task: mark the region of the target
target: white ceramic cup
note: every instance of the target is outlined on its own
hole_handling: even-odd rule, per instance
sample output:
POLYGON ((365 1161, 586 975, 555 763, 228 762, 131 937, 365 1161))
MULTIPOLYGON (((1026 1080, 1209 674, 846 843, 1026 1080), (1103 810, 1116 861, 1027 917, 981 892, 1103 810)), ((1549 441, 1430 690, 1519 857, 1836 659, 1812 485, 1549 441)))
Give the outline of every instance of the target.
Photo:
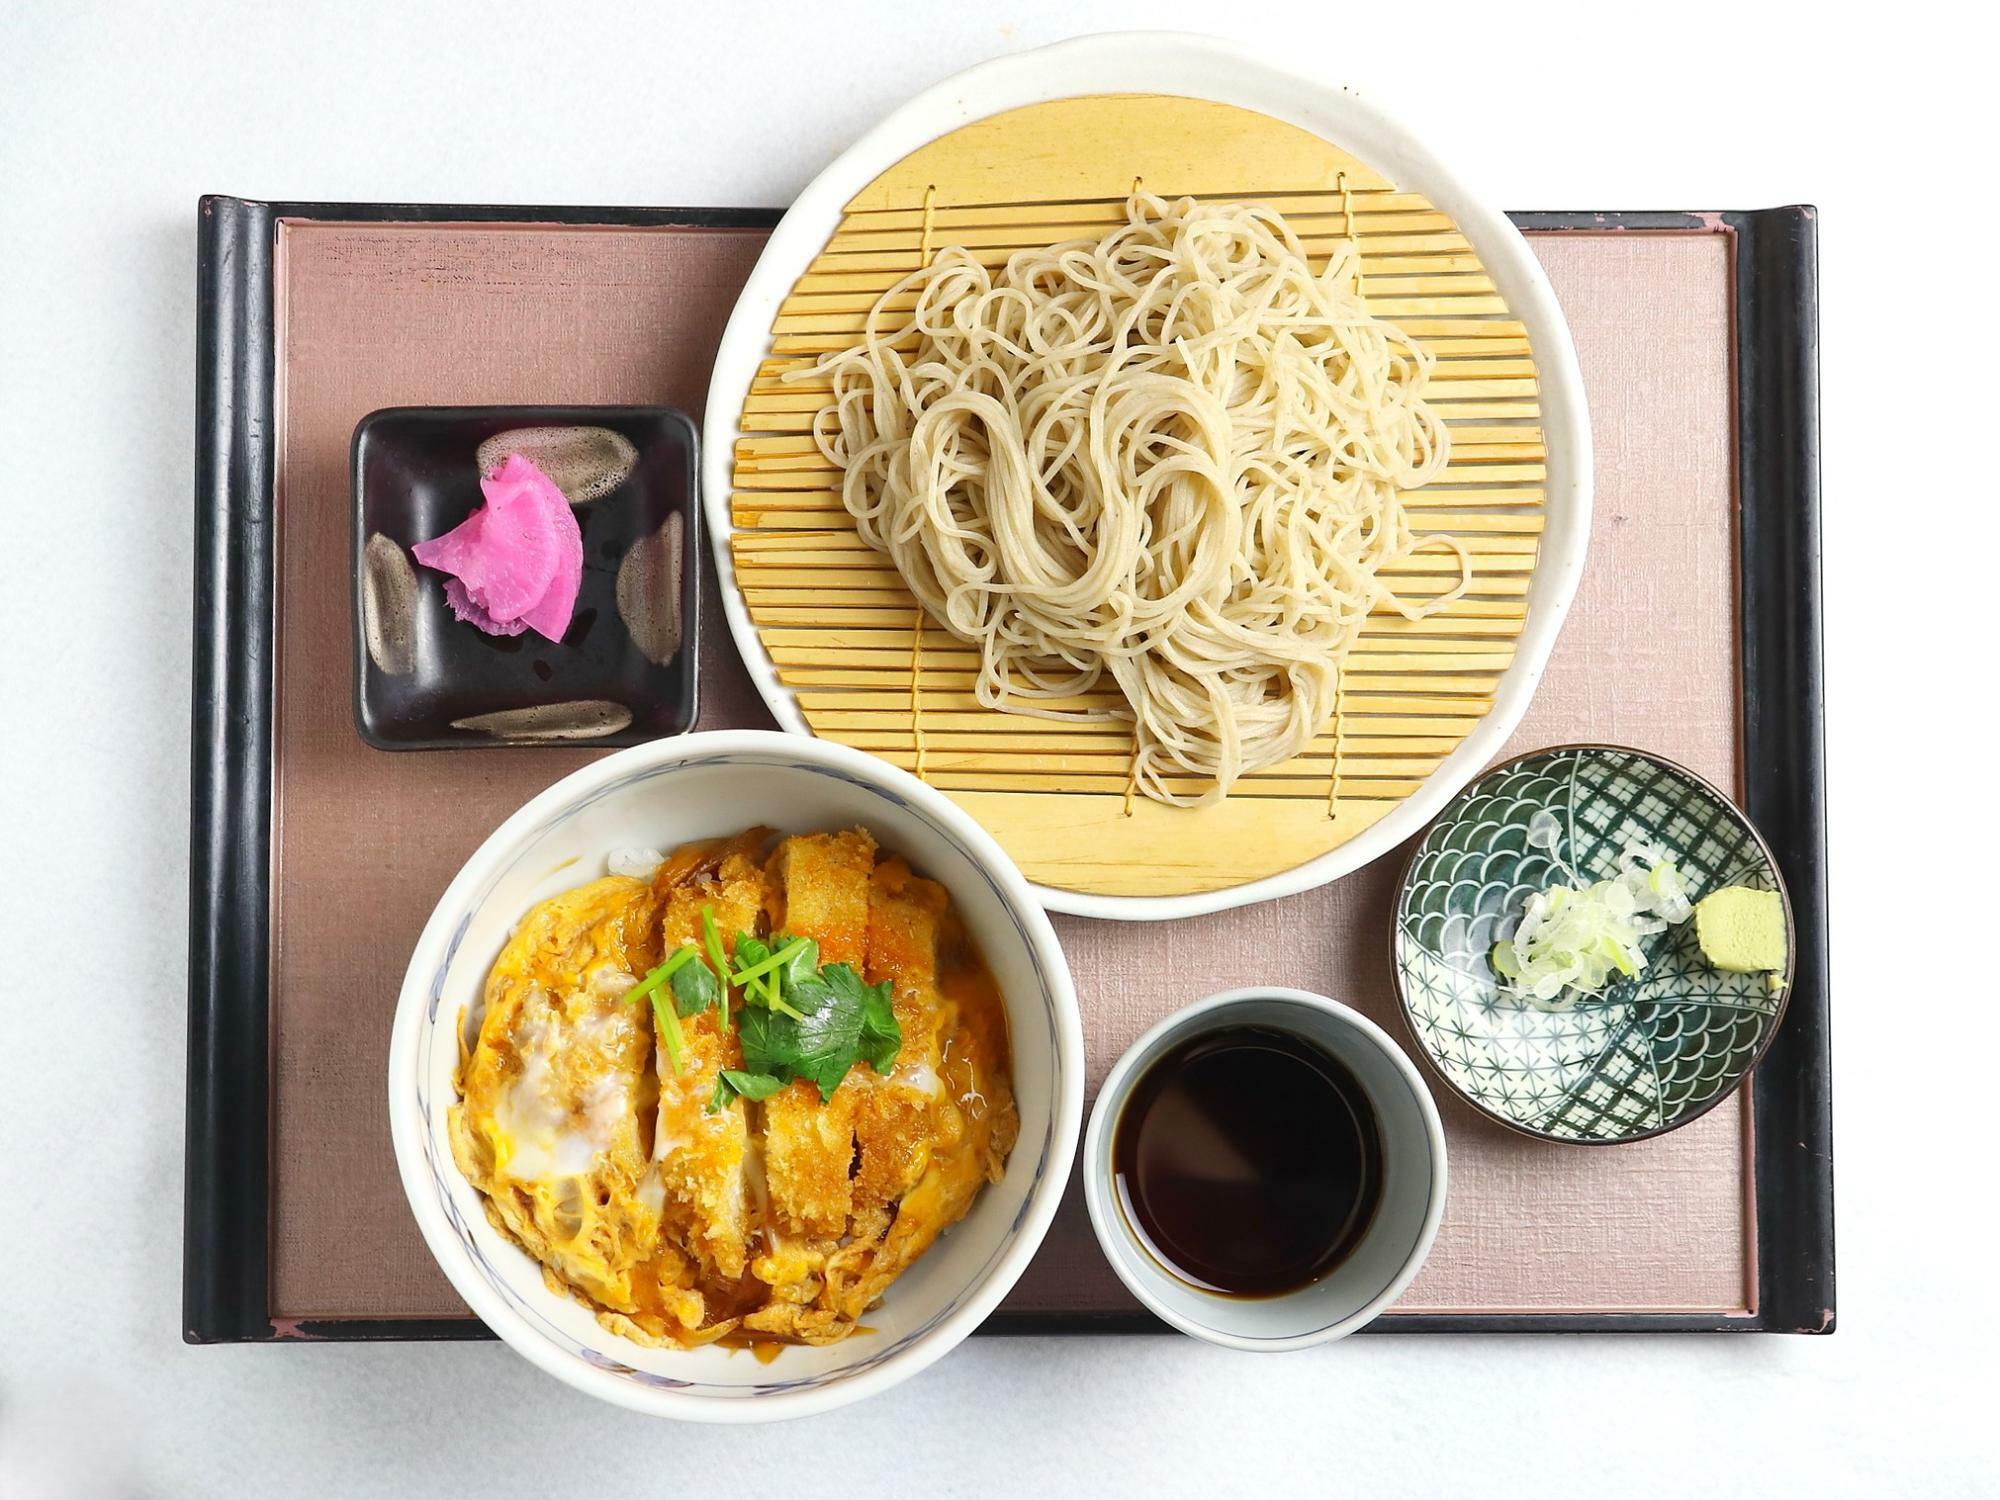
POLYGON ((1086 1204, 1101 1247, 1123 1283, 1151 1311, 1186 1334, 1250 1352, 1292 1350, 1342 1337, 1368 1323, 1408 1287, 1427 1256, 1441 1220, 1447 1184, 1446 1144, 1436 1105, 1412 1061, 1382 1029, 1362 1014, 1323 995, 1283 988, 1248 988, 1219 993, 1171 1015, 1148 1031, 1120 1058, 1105 1080, 1089 1122, 1082 1159, 1086 1204), (1112 1138, 1133 1085, 1164 1053, 1197 1036, 1240 1026, 1265 1026, 1306 1039, 1347 1065, 1366 1092, 1381 1132, 1384 1180, 1381 1200, 1359 1245, 1336 1268, 1297 1291, 1269 1297, 1231 1297, 1196 1286, 1162 1263, 1131 1225, 1115 1183, 1112 1138))

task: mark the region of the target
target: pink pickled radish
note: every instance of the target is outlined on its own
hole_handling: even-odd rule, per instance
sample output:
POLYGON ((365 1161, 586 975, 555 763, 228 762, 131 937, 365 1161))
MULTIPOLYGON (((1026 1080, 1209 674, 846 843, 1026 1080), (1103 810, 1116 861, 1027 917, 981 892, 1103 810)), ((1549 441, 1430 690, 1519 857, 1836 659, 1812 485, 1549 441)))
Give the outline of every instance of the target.
POLYGON ((560 640, 570 623, 581 581, 582 549, 580 527, 562 491, 527 458, 514 453, 480 483, 486 503, 452 531, 412 548, 418 563, 452 575, 446 598, 457 617, 490 634, 514 635, 529 627, 552 640, 560 640))
POLYGON ((496 619, 481 605, 471 598, 462 579, 451 576, 444 585, 445 598, 455 617, 491 635, 509 637, 522 634, 528 627, 524 620, 501 621, 496 619))

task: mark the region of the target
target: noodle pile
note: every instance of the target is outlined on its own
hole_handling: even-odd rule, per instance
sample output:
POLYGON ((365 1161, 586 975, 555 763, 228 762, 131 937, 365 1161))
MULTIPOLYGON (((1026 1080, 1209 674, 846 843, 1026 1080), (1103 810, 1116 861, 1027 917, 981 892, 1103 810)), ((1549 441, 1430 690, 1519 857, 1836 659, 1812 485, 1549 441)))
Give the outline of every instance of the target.
POLYGON ((1370 610, 1386 602, 1413 619, 1464 593, 1467 555, 1455 539, 1426 538, 1458 554, 1458 587, 1416 609, 1393 600, 1379 571, 1417 548, 1398 493, 1433 479, 1449 456, 1444 423, 1422 400, 1432 360, 1414 341, 1370 316, 1359 290, 1360 258, 1350 238, 1316 276, 1292 228, 1268 208, 1133 195, 1123 224, 1103 237, 1016 253, 996 275, 959 247, 894 285, 869 312, 860 342, 800 374, 830 376, 834 398, 814 422, 819 448, 844 471, 842 498, 867 544, 886 553, 926 611, 980 651, 976 696, 986 706, 1047 719, 1124 720, 1133 725, 1135 788, 1160 801, 1191 806, 1223 796, 1239 777, 1303 752, 1335 710, 1341 663, 1370 610), (1106 677, 1125 701, 1107 704, 1106 677))

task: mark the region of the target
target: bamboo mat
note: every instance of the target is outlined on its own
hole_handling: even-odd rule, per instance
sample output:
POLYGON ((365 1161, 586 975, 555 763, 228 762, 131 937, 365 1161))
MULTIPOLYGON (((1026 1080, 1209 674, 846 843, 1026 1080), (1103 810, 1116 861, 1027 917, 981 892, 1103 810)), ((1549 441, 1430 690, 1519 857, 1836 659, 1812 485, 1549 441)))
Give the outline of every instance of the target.
MULTIPOLYGON (((1290 869, 1348 841, 1413 793, 1486 713, 1522 628, 1544 520, 1546 467, 1533 351, 1474 250, 1448 216, 1318 136, 1249 110, 1190 98, 1114 94, 1038 104, 966 125, 906 157, 853 197, 832 237, 779 307, 769 351, 744 399, 731 488, 732 556, 746 606, 777 674, 817 734, 866 750, 919 775, 972 811, 1037 883, 1091 894, 1166 897, 1231 887, 1290 869), (1437 482, 1405 495, 1418 536, 1456 535, 1473 560, 1472 591, 1422 621, 1378 610, 1350 654, 1334 717, 1304 754, 1246 778, 1219 807, 1176 809, 1129 796, 1133 735, 1121 723, 1041 721, 983 708, 972 695, 978 652, 925 617, 887 559, 863 544, 839 499, 840 471, 820 454, 810 429, 831 388, 807 376, 818 355, 852 345, 876 299, 945 245, 963 246, 994 267, 1016 251, 1102 233, 1123 221, 1125 196, 1136 187, 1164 196, 1260 201, 1287 215, 1318 267, 1342 239, 1359 244, 1368 306, 1422 343, 1437 359, 1429 396, 1452 429, 1451 462, 1437 482)), ((1458 559, 1435 547, 1387 568, 1396 591, 1413 601, 1449 591, 1458 581, 1458 559)), ((1109 688, 1062 702, 1065 707, 1117 708, 1123 701, 1109 688)))

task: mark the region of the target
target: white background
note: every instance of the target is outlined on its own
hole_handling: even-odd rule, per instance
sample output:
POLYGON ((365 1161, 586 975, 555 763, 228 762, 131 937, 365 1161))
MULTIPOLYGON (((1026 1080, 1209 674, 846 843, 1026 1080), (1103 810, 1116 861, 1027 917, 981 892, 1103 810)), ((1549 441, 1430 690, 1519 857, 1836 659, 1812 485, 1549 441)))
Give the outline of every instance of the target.
POLYGON ((0 0, 0 903, 0 1495, 787 1493, 1221 1492, 1563 1494, 1996 1494, 1995 1152, 1992 761, 1993 571, 1994 236, 1991 59, 1943 8, 1733 4, 1173 3, 695 5, 192 3, 129 8, 0 0), (1745 208, 1808 200, 1822 208, 1825 522, 1841 1320, 1833 1338, 1371 1338, 1290 1356, 1235 1356, 1177 1339, 972 1342, 902 1390, 821 1420, 750 1432, 668 1425, 594 1406, 497 1346, 183 1347, 179 1329, 196 195, 204 191, 305 199, 780 205, 862 128, 919 88, 978 59, 1079 31, 1150 25, 1235 32, 1287 64, 1370 90, 1423 130, 1441 158, 1505 208, 1745 208))

